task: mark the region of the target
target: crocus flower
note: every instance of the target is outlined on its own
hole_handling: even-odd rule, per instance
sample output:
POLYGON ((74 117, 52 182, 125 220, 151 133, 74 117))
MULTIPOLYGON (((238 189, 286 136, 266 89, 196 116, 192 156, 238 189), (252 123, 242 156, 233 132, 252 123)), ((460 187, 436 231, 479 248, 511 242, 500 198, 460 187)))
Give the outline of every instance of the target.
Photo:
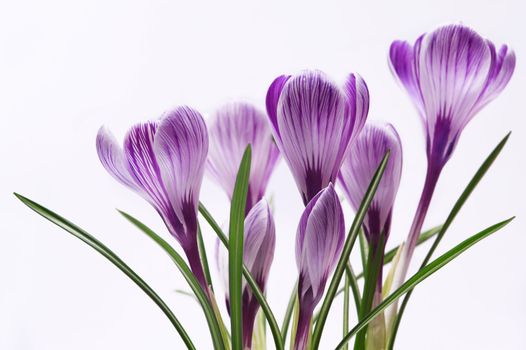
POLYGON ((342 162, 351 140, 359 133, 366 120, 369 104, 369 96, 366 84, 358 75, 350 74, 342 89, 333 83, 326 75, 318 71, 307 71, 295 76, 281 76, 275 79, 268 91, 266 101, 267 110, 275 141, 289 166, 300 192, 305 205, 322 189, 335 182, 342 162))
MULTIPOLYGON (((380 264, 383 265, 383 260, 385 244, 390 232, 392 212, 397 191, 400 183, 402 167, 402 149, 400 137, 394 127, 389 123, 368 122, 356 140, 352 148, 347 155, 342 165, 339 176, 339 183, 342 187, 346 196, 354 210, 358 209, 372 179, 387 150, 390 150, 390 157, 381 180, 364 219, 363 225, 369 248, 373 251, 373 256, 380 256, 380 264)), ((369 324, 367 331, 367 349, 385 349, 386 333, 386 324, 383 312, 369 324)), ((382 268, 377 275, 370 283, 376 283, 372 301, 371 308, 377 307, 382 300, 382 268)))
POLYGON ((460 25, 447 25, 419 37, 413 45, 404 41, 394 41, 390 49, 390 64, 393 72, 408 92, 417 108, 424 126, 426 137, 428 166, 426 179, 420 202, 408 237, 400 276, 403 280, 413 252, 437 182, 443 167, 450 158, 465 126, 482 108, 496 97, 504 89, 511 77, 515 66, 515 55, 505 44, 497 51, 492 42, 483 38, 470 28, 460 25))
POLYGON ((301 217, 296 236, 296 260, 299 273, 298 291, 299 303, 299 314, 295 345, 295 349, 306 349, 308 342, 310 324, 314 308, 322 298, 328 277, 334 268, 342 249, 344 237, 344 219, 339 198, 330 182, 328 187, 319 192, 307 205, 301 217))
POLYGON ((125 136, 123 149, 121 148, 112 134, 104 126, 99 130, 96 141, 97 151, 101 162, 108 172, 120 182, 135 191, 148 201, 159 213, 171 234, 181 244, 194 274, 205 290, 208 290, 197 246, 197 216, 198 200, 208 147, 208 137, 205 123, 201 115, 196 111, 188 107, 178 107, 164 116, 161 120, 138 124, 132 127, 125 136))
POLYGON ((216 113, 212 125, 209 130, 210 136, 210 148, 207 163, 207 170, 212 177, 224 190, 231 200, 238 170, 245 149, 249 143, 252 148, 252 155, 251 170, 249 178, 249 189, 247 197, 246 212, 248 213, 254 204, 258 202, 263 196, 270 177, 279 157, 279 152, 274 142, 264 113, 249 104, 243 103, 233 103, 220 108, 216 113))
POLYGON ((397 191, 400 183, 402 167, 402 148, 399 136, 394 127, 388 123, 367 123, 344 160, 338 178, 346 196, 354 210, 358 209, 372 179, 374 174, 387 151, 390 150, 390 157, 382 178, 364 219, 364 231, 370 247, 376 247, 382 232, 386 239, 389 234, 393 207, 397 191))
MULTIPOLYGON (((245 218, 243 256, 244 263, 256 281, 260 289, 264 292, 266 288, 268 277, 274 254, 275 244, 275 227, 270 208, 266 200, 262 199, 254 205, 245 218)), ((243 335, 243 349, 250 349, 251 345, 255 319, 260 305, 243 278, 242 291, 243 335)), ((228 274, 228 252, 217 241, 216 250, 216 256, 219 272, 222 277, 226 292, 225 298, 228 311, 229 311, 228 274)))
POLYGON ((413 45, 403 41, 394 41, 390 49, 390 64, 393 72, 409 93, 421 117, 426 134, 428 160, 438 166, 445 164, 451 155, 465 126, 482 108, 496 97, 504 89, 511 77, 515 66, 515 53, 504 44, 497 52, 493 43, 483 38, 470 28, 460 25, 447 25, 419 37, 413 45))

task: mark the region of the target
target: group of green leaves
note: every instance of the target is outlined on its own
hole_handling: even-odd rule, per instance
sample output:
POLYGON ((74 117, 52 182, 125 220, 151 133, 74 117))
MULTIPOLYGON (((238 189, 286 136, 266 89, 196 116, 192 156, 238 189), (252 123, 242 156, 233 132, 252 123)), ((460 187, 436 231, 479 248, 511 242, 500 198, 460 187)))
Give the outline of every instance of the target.
MULTIPOLYGON (((393 349, 394 339, 400 320, 414 287, 447 264, 476 243, 507 225, 513 218, 502 221, 483 230, 465 240, 439 257, 430 262, 432 255, 452 222, 469 196, 492 164, 508 140, 509 133, 497 146, 482 164, 459 198, 442 226, 422 234, 420 243, 434 236, 435 240, 428 252, 421 268, 398 288, 390 293, 378 306, 371 310, 370 305, 370 292, 365 288, 362 296, 359 289, 358 278, 367 277, 367 269, 362 273, 355 275, 349 263, 349 258, 360 232, 364 218, 375 193, 389 159, 389 152, 385 155, 374 176, 350 227, 342 252, 320 308, 315 317, 310 345, 313 350, 319 349, 320 342, 330 309, 336 296, 343 291, 345 297, 344 308, 344 334, 336 349, 347 349, 348 343, 355 335, 361 334, 355 344, 359 350, 363 349, 363 336, 367 329, 368 324, 399 298, 406 294, 396 320, 393 334, 389 342, 389 348, 393 349), (359 321, 352 329, 348 330, 349 304, 349 296, 352 291, 359 321), (343 288, 340 288, 344 274, 345 279, 343 288)), ((241 162, 231 203, 229 236, 227 237, 205 207, 200 203, 199 211, 229 252, 230 334, 224 324, 215 302, 214 291, 202 237, 199 230, 199 248, 209 288, 207 291, 202 288, 185 261, 170 244, 141 222, 127 213, 119 211, 125 218, 147 235, 167 253, 183 276, 201 306, 209 328, 214 350, 242 349, 242 279, 244 278, 260 305, 271 332, 275 348, 279 350, 283 350, 290 322, 296 294, 294 289, 281 329, 263 293, 259 288, 255 280, 243 263, 244 218, 251 159, 251 149, 248 145, 241 162)), ((165 314, 173 325, 188 349, 195 349, 195 346, 185 329, 168 306, 150 286, 110 249, 83 229, 50 210, 23 196, 15 194, 22 202, 39 214, 81 240, 109 260, 145 292, 165 314)), ((393 260, 396 252, 396 248, 384 254, 384 265, 393 260)), ((366 248, 362 239, 360 240, 362 251, 366 248)), ((377 263, 375 269, 382 268, 377 263)))

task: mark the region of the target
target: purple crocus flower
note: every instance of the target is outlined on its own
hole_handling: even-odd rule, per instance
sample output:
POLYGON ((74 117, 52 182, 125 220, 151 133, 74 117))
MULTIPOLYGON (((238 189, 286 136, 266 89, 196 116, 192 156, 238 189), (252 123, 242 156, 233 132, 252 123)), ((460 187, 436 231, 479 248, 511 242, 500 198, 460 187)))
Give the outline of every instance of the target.
POLYGON ((96 141, 97 151, 101 162, 108 172, 119 181, 145 198, 160 214, 169 231, 182 246, 193 272, 205 290, 208 290, 197 246, 197 216, 198 200, 208 147, 208 137, 205 123, 201 115, 196 111, 188 107, 178 107, 164 116, 161 120, 137 124, 130 129, 124 139, 124 148, 120 147, 113 135, 104 126, 99 130, 96 141))
POLYGON ((210 135, 210 148, 207 163, 207 169, 211 176, 224 190, 231 199, 238 170, 245 149, 249 143, 252 148, 252 163, 249 181, 249 189, 246 206, 247 214, 254 204, 258 202, 263 196, 270 177, 279 157, 279 152, 274 142, 264 113, 249 104, 243 103, 232 103, 221 108, 217 111, 209 131, 210 135))
MULTIPOLYGON (((274 254, 275 244, 275 227, 270 208, 266 200, 262 199, 254 205, 245 218, 244 231, 244 246, 243 257, 244 263, 256 281, 260 289, 264 292, 266 288, 268 277, 274 254)), ((260 305, 243 278, 242 293, 243 333, 243 349, 250 349, 251 346, 255 319, 260 305)), ((216 256, 219 272, 222 277, 226 292, 225 298, 228 311, 229 311, 228 276, 228 251, 221 246, 219 246, 219 240, 216 246, 216 256)))
MULTIPOLYGON (((390 123, 368 122, 356 140, 352 148, 348 153, 342 165, 339 176, 339 183, 342 187, 347 198, 354 210, 358 209, 372 179, 387 150, 391 150, 390 157, 374 197, 365 216, 363 225, 368 244, 374 256, 380 255, 381 267, 384 254, 385 244, 390 232, 392 212, 396 195, 400 184, 403 160, 401 140, 396 130, 390 123), (383 240, 379 240, 383 234, 383 240)), ((372 348, 384 348, 385 342, 385 317, 382 313, 372 321, 367 331, 367 342, 377 344, 372 348)), ((382 269, 380 269, 376 281, 376 285, 371 307, 376 307, 382 300, 382 269)))
POLYGON ((351 140, 359 133, 366 120, 369 104, 369 96, 367 86, 361 77, 353 74, 349 75, 342 89, 332 82, 324 73, 317 71, 307 71, 295 76, 281 76, 275 79, 268 91, 266 101, 267 109, 275 141, 288 164, 295 179, 305 205, 322 189, 335 182, 340 167, 351 140))
POLYGON ((335 191, 333 186, 330 182, 328 187, 320 191, 307 205, 301 217, 296 236, 296 260, 299 272, 298 292, 299 302, 299 314, 295 345, 295 349, 306 349, 308 342, 310 324, 314 308, 322 298, 327 280, 339 257, 342 249, 344 237, 344 217, 338 196, 335 191))
POLYGON ((402 147, 400 138, 394 127, 388 123, 369 122, 367 123, 344 160, 338 178, 346 196, 354 210, 358 209, 372 179, 387 150, 391 150, 390 157, 382 178, 378 186, 377 190, 364 219, 364 231, 370 247, 376 247, 382 232, 386 240, 390 232, 391 219, 393 206, 400 182, 402 169, 402 147))
POLYGON ((404 262, 399 278, 404 278, 437 182, 443 167, 450 158, 464 128, 477 112, 496 97, 504 89, 511 77, 515 66, 515 54, 505 44, 497 51, 493 43, 483 38, 470 28, 460 25, 447 25, 419 37, 413 45, 404 41, 394 41, 390 49, 390 64, 393 72, 408 92, 417 108, 424 126, 426 136, 428 167, 422 196, 409 235, 405 255, 401 258, 404 262))

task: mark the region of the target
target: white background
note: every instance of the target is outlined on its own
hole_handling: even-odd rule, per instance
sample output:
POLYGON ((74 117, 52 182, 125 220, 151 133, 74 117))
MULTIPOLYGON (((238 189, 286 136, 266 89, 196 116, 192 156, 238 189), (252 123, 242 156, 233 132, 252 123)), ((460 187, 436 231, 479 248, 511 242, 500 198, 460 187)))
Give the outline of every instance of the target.
MULTIPOLYGON (((515 49, 518 62, 513 79, 500 97, 484 109, 465 130, 457 150, 442 175, 425 227, 440 223, 482 160, 510 129, 514 132, 505 150, 475 192, 443 241, 440 253, 487 226, 513 215, 519 216, 511 225, 478 245, 417 288, 399 333, 398 349, 525 349, 526 309, 525 219, 524 154, 526 147, 524 100, 526 51, 524 5, 519 1, 443 1, 428 4, 422 1, 346 2, 265 1, 248 3, 151 1, 1 1, 0 15, 0 349, 40 349, 183 349, 178 335, 158 308, 110 263, 76 239, 31 212, 13 197, 13 190, 22 193, 69 218, 105 242, 147 280, 171 306, 200 349, 211 349, 210 339, 200 308, 187 297, 174 293, 175 288, 188 288, 173 264, 156 245, 117 214, 116 207, 136 215, 170 239, 152 207, 112 179, 99 164, 94 143, 98 127, 106 123, 120 139, 132 123, 158 117, 163 111, 179 104, 188 104, 208 115, 224 102, 242 98, 263 108, 267 86, 277 75, 307 68, 320 68, 341 83, 348 72, 359 72, 367 82, 371 95, 370 119, 391 120, 402 135, 405 156, 402 183, 397 200, 390 247, 404 239, 422 186, 425 162, 423 135, 416 112, 389 72, 386 55, 392 39, 413 39, 441 24, 462 21, 499 45, 506 42, 515 49)), ((280 322, 296 273, 293 251, 294 237, 302 203, 284 161, 279 164, 268 189, 274 196, 278 234, 276 256, 270 278, 268 299, 280 322)), ((227 198, 214 184, 204 181, 201 199, 222 223, 227 218, 227 198)), ((341 299, 334 304, 322 348, 331 349, 341 338, 341 299)), ((207 227, 204 235, 211 251, 214 235, 207 227)), ((347 217, 353 217, 346 203, 347 217)))

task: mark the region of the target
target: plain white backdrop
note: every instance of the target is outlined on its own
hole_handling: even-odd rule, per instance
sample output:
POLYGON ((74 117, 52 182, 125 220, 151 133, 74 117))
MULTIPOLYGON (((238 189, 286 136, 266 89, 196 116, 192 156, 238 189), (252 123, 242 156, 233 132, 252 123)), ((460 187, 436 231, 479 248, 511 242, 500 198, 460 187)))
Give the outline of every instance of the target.
MULTIPOLYGON (((522 1, 439 1, 334 2, 282 1, 239 2, 127 1, 0 1, 0 316, 0 350, 121 349, 183 349, 179 337, 159 309, 115 267, 79 241, 36 215, 15 199, 11 192, 17 191, 64 215, 106 243, 138 272, 169 303, 200 349, 212 349, 202 312, 190 298, 174 293, 175 288, 188 288, 169 258, 152 242, 117 214, 116 207, 134 214, 172 241, 155 212, 146 202, 113 180, 100 165, 95 150, 95 134, 102 123, 108 125, 120 139, 132 123, 157 117, 164 111, 179 104, 189 104, 208 116, 226 101, 242 99, 263 108, 266 88, 277 75, 312 68, 322 69, 340 83, 349 71, 362 74, 371 92, 370 118, 391 121, 400 131, 404 149, 404 170, 394 215, 394 226, 389 246, 396 245, 406 236, 423 181, 425 163, 424 140, 416 111, 389 72, 387 60, 388 47, 393 39, 412 39, 444 23, 463 22, 499 45, 507 42, 517 53, 515 76, 499 98, 486 107, 468 126, 453 157, 442 175, 425 227, 439 224, 484 158, 509 130, 514 132, 504 151, 468 202, 441 245, 440 253, 481 229, 515 214, 517 218, 511 225, 476 246, 418 287, 408 308, 398 338, 397 349, 526 349, 524 334, 526 327, 525 199, 524 172, 526 129, 524 106, 526 47, 524 13, 526 9, 522 1)), ((284 162, 279 163, 267 191, 274 196, 278 234, 276 255, 270 277, 268 299, 280 322, 297 272, 293 254, 296 226, 303 204, 284 162)), ((215 185, 205 179, 201 199, 222 223, 227 219, 227 198, 215 185)), ((330 350, 341 340, 341 299, 334 303, 321 348, 330 350)), ((215 236, 204 223, 206 243, 211 254, 215 236)), ((345 203, 348 226, 353 213, 345 203)))

